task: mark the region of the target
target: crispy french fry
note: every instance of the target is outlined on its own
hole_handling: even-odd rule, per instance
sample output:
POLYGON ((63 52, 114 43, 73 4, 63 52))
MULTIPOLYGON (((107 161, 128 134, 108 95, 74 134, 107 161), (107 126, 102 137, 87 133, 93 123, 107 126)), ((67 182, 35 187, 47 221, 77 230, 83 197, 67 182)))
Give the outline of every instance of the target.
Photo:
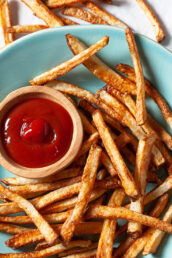
POLYGON ((72 20, 65 17, 61 17, 62 20, 65 25, 80 25, 76 22, 75 22, 72 20))
POLYGON ((93 120, 97 128, 101 138, 108 153, 111 159, 112 163, 116 170, 121 180, 121 181, 127 195, 128 194, 130 196, 135 197, 138 195, 138 191, 133 178, 130 172, 124 162, 119 152, 117 147, 110 134, 108 128, 105 123, 100 112, 97 109, 93 114, 93 120))
MULTIPOLYGON (((146 244, 144 248, 143 254, 146 255, 150 254, 151 253, 155 253, 165 234, 165 233, 159 230, 154 230, 153 232, 147 240, 146 244)), ((169 209, 167 211, 164 216, 163 221, 170 223, 172 218, 172 206, 170 205, 169 209)))
POLYGON ((82 252, 78 254, 75 254, 71 255, 65 257, 67 258, 95 258, 96 256, 97 249, 95 249, 90 251, 84 252, 82 254, 82 252))
MULTIPOLYGON (((49 245, 46 241, 42 241, 40 242, 39 242, 35 248, 36 251, 42 250, 50 247, 54 245, 49 245)), ((59 238, 58 241, 57 239, 55 244, 59 244, 60 242, 59 238)))
POLYGON ((103 24, 110 25, 107 22, 100 17, 88 11, 78 7, 67 7, 67 9, 66 7, 62 13, 63 14, 69 16, 70 16, 81 19, 82 20, 86 21, 92 24, 103 24))
POLYGON ((77 177, 75 177, 71 179, 67 179, 61 180, 56 183, 46 183, 32 184, 20 186, 10 186, 9 189, 14 192, 18 194, 24 196, 22 195, 33 193, 45 193, 54 190, 70 185, 77 183, 81 181, 81 176, 77 177))
POLYGON ((106 170, 104 169, 102 169, 97 173, 96 178, 97 180, 101 180, 105 178, 104 177, 106 176, 106 170))
POLYGON ((32 203, 28 201, 19 195, 9 190, 0 184, 0 191, 4 196, 12 201, 13 201, 28 214, 33 221, 35 225, 39 228, 40 231, 43 235, 48 243, 52 243, 56 240, 58 236, 57 234, 52 228, 44 219, 41 215, 35 208, 32 204, 32 203))
POLYGON ((14 26, 8 27, 7 30, 8 33, 30 33, 45 29, 46 29, 49 27, 45 25, 16 25, 14 26))
MULTIPOLYGON (((96 43, 91 46, 87 49, 83 50, 82 52, 77 55, 73 57, 67 61, 45 72, 31 80, 30 82, 32 85, 36 85, 43 84, 49 81, 53 80, 58 77, 63 75, 71 70, 88 59, 108 44, 109 38, 110 37, 106 36, 104 37, 96 43)), ((66 36, 67 37, 69 34, 66 35, 66 36)))
MULTIPOLYGON (((44 236, 41 234, 39 230, 35 229, 31 229, 13 236, 9 239, 6 241, 6 245, 15 249, 26 245, 31 243, 35 243, 35 242, 44 240, 44 236)), ((102 222, 82 222, 77 225, 77 226, 74 233, 76 235, 81 235, 98 234, 101 232, 103 224, 102 222)), ((58 234, 62 227, 62 224, 54 224, 56 225, 52 225, 53 228, 58 234)))
MULTIPOLYGON (((163 97, 153 85, 145 78, 145 89, 148 94, 155 102, 161 111, 164 118, 167 122, 172 129, 171 121, 172 119, 172 113, 167 103, 163 97)), ((136 79, 134 70, 131 66, 123 64, 120 64, 116 66, 117 70, 118 70, 125 74, 131 81, 136 82, 136 79)), ((170 142, 172 142, 172 139, 168 135, 167 137, 168 133, 158 124, 157 123, 163 132, 162 137, 163 135, 165 140, 167 138, 169 138, 170 142), (166 138, 165 137, 166 135, 166 138)), ((167 139, 167 144, 168 144, 168 140, 167 139)))
MULTIPOLYGON (((168 201, 168 194, 163 194, 165 195, 161 196, 154 206, 149 214, 150 216, 155 217, 159 217, 159 216, 162 212, 166 206, 168 201)), ((131 245, 131 249, 133 245, 132 245, 136 240, 130 236, 123 241, 115 251, 113 256, 114 258, 118 257, 122 257, 122 256, 127 250, 128 248, 129 250, 131 245)), ((140 245, 140 247, 142 251, 142 247, 140 245)))
POLYGON ((126 38, 129 48, 130 52, 132 58, 136 76, 137 95, 136 100, 136 121, 138 125, 143 125, 145 122, 147 118, 146 108, 145 97, 145 86, 143 72, 141 62, 138 51, 134 36, 130 28, 128 28, 125 30, 126 38))
POLYGON ((92 11, 98 16, 104 20, 110 25, 118 26, 125 29, 127 28, 127 25, 125 24, 114 16, 108 13, 104 10, 101 8, 96 4, 92 2, 87 2, 86 1, 85 6, 88 8, 92 11))
POLYGON ((8 33, 7 28, 11 26, 11 19, 9 7, 8 0, 1 0, 0 3, 0 20, 3 36, 5 45, 7 45, 13 41, 14 39, 14 37, 13 32, 9 32, 8 33))
POLYGON ((99 134, 96 132, 92 134, 92 136, 91 134, 89 138, 84 141, 78 154, 76 158, 76 160, 80 157, 88 152, 91 147, 91 145, 96 144, 99 138, 99 134))
MULTIPOLYGON (((113 242, 115 234, 116 229, 117 221, 116 219, 113 220, 109 219, 105 219, 104 222, 101 234, 99 240, 97 252, 97 257, 102 258, 100 257, 104 257, 108 258, 112 257, 113 246, 113 242)), ((115 190, 110 199, 108 206, 113 207, 117 206, 121 206, 122 203, 125 196, 125 191, 124 193, 123 189, 119 189, 115 190)))
POLYGON ((157 41, 159 42, 163 40, 165 36, 165 34, 160 24, 160 23, 155 15, 148 5, 144 0, 136 0, 138 4, 145 14, 149 20, 154 30, 156 38, 157 41))
POLYGON ((71 4, 75 4, 80 3, 85 1, 87 0, 59 0, 61 1, 55 0, 45 0, 47 6, 51 8, 58 8, 70 5, 71 4))
POLYGON ((22 232, 30 230, 28 229, 30 228, 14 225, 13 225, 6 223, 0 223, 0 232, 4 232, 10 234, 18 234, 22 232))
MULTIPOLYGON (((93 56, 87 60, 83 63, 90 72, 91 72, 106 83, 118 89, 123 92, 129 91, 132 94, 136 94, 136 88, 134 84, 129 80, 128 79, 123 77, 117 73, 100 60, 97 56, 93 56)), ((82 42, 77 39, 77 38, 70 34, 66 35, 68 45, 73 53, 76 55, 87 49, 87 46, 82 42)))
POLYGON ((97 131, 94 126, 93 126, 89 120, 83 113, 81 110, 77 110, 79 111, 79 114, 81 118, 83 125, 84 129, 88 134, 92 134, 96 132, 97 131))
POLYGON ((75 177, 81 175, 82 170, 78 167, 72 167, 74 168, 70 168, 60 171, 60 173, 55 174, 55 175, 44 178, 38 179, 31 179, 20 177, 10 177, 2 179, 1 182, 8 186, 9 185, 18 185, 18 186, 22 185, 33 184, 48 183, 52 183, 57 181, 61 179, 70 178, 75 177))
POLYGON ((20 0, 29 7, 35 15, 44 21, 49 27, 62 26, 64 25, 60 17, 56 16, 53 12, 52 13, 49 9, 41 0, 29 0, 31 1, 24 0, 20 0))
POLYGON ((172 232, 172 225, 161 220, 147 215, 140 214, 130 210, 123 207, 116 207, 114 208, 106 206, 99 205, 95 205, 95 206, 90 207, 86 215, 86 218, 105 218, 112 219, 116 218, 123 219, 127 220, 132 221, 138 222, 146 226, 154 228, 159 229, 162 231, 167 232, 171 234, 172 232))
POLYGON ((67 245, 69 246, 65 246, 62 244, 57 244, 53 246, 40 251, 34 252, 24 253, 20 253, 14 254, 16 253, 6 254, 0 254, 0 257, 19 258, 18 257, 24 258, 37 257, 45 257, 53 255, 64 251, 68 249, 70 249, 74 247, 86 247, 91 245, 91 241, 89 240, 75 240, 77 241, 72 241, 67 245))
POLYGON ((96 173, 98 168, 102 150, 101 149, 101 148, 95 145, 92 145, 89 154, 84 170, 82 178, 81 187, 76 204, 72 213, 64 223, 60 233, 62 237, 65 242, 69 242, 71 239, 75 228, 81 219, 84 213, 90 197, 94 184, 96 177, 96 173))

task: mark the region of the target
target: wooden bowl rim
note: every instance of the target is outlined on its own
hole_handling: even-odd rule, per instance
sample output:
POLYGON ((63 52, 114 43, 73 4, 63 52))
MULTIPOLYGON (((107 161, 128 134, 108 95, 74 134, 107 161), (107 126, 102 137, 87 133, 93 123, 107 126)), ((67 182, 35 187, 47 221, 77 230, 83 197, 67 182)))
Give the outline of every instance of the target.
POLYGON ((81 119, 77 110, 75 106, 60 92, 54 89, 44 86, 25 86, 27 87, 20 88, 12 92, 1 102, 0 107, 0 122, 3 118, 12 107, 16 104, 22 101, 22 100, 34 97, 41 97, 49 99, 56 102, 64 107, 71 117, 73 124, 73 135, 70 147, 64 156, 59 160, 51 165, 40 168, 30 168, 22 166, 18 164, 11 159, 6 152, 3 147, 2 141, 0 136, 0 164, 6 169, 16 175, 28 178, 41 178, 49 176, 58 172, 67 167, 74 159, 77 155, 81 146, 83 138, 83 128, 81 119))

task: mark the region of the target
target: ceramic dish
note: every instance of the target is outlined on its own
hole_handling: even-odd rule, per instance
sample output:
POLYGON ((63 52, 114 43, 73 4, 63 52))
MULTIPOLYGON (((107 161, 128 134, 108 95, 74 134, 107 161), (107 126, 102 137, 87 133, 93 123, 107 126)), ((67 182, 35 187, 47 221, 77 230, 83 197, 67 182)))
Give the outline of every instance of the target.
MULTIPOLYGON (((64 34, 71 33, 89 45, 94 43, 106 34, 110 37, 109 45, 102 49, 98 54, 106 63, 112 67, 119 63, 132 64, 132 62, 126 41, 124 32, 121 30, 111 26, 95 25, 85 25, 81 26, 69 26, 62 28, 58 28, 50 29, 35 33, 18 40, 10 45, 4 50, 0 52, 0 101, 11 91, 28 84, 28 81, 35 76, 68 59, 73 56, 67 45, 64 34)), ((169 105, 172 97, 171 76, 172 53, 151 40, 139 35, 136 35, 136 39, 138 44, 142 59, 144 69, 144 73, 156 86, 161 93, 166 99, 169 105)), ((104 83, 91 74, 83 65, 81 65, 59 79, 68 81, 93 92, 94 92, 100 87, 104 85, 104 83)), ((158 251, 155 256, 148 255, 147 257, 171 257, 172 247, 172 236, 165 236, 158 251)), ((158 121, 170 132, 159 111, 155 104, 150 100, 148 100, 148 108, 154 118, 158 121)), ((11 252, 20 252, 17 250, 14 251, 6 247, 4 242, 9 238, 9 235, 0 233, 0 252, 4 253, 11 252)), ((0 166, 0 177, 3 178, 9 176, 13 176, 7 171, 0 166)))

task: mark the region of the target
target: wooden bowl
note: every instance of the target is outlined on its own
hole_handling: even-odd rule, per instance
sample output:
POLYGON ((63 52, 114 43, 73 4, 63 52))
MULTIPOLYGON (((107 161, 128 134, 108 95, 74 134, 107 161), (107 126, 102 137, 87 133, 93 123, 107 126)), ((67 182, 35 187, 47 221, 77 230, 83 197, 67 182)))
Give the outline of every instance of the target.
POLYGON ((13 173, 19 176, 30 178, 41 178, 49 176, 63 169, 69 165, 73 161, 77 154, 81 146, 83 138, 83 128, 82 124, 81 119, 74 105, 61 93, 56 90, 43 86, 28 86, 16 90, 12 92, 1 102, 0 107, 0 122, 12 107, 24 100, 30 98, 45 98, 53 101, 61 105, 65 109, 66 109, 70 116, 72 120, 73 124, 73 135, 70 147, 66 153, 61 159, 54 163, 50 165, 44 167, 38 168, 30 168, 22 166, 18 164, 10 158, 3 147, 2 139, 0 136, 0 163, 4 168, 13 173))

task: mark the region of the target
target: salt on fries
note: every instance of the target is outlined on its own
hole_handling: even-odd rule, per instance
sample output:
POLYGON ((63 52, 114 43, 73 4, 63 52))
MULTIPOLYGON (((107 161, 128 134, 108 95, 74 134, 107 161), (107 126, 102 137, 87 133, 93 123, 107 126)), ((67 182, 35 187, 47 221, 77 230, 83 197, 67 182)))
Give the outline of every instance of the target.
POLYGON ((42 74, 36 77, 30 81, 31 84, 36 85, 43 84, 56 78, 63 75, 71 70, 78 65, 82 63, 88 59, 90 57, 100 50, 108 44, 109 37, 107 36, 104 37, 96 43, 91 46, 87 49, 84 50, 80 53, 69 60, 61 64, 42 74))
POLYGON ((14 26, 8 27, 7 30, 8 33, 30 33, 34 32, 48 28, 48 26, 44 25, 16 25, 14 26))
POLYGON ((29 0, 31 1, 24 0, 20 0, 24 3, 31 9, 33 13, 45 22, 49 27, 62 26, 64 25, 61 19, 52 12, 49 9, 41 0, 29 0))
POLYGON ((9 32, 8 33, 7 28, 11 26, 11 18, 10 14, 9 5, 7 0, 0 0, 0 20, 3 36, 5 45, 7 45, 11 43, 14 39, 13 32, 9 32))
POLYGON ((125 31, 126 37, 131 55, 133 61, 136 77, 137 94, 136 99, 136 120, 138 125, 140 125, 144 124, 147 118, 146 108, 145 99, 145 86, 143 72, 139 55, 138 50, 133 33, 132 33, 131 29, 127 28, 125 31))
POLYGON ((153 28, 155 33, 156 39, 159 42, 163 40, 165 36, 165 34, 158 20, 153 12, 150 8, 146 3, 144 0, 136 0, 141 9, 142 9, 152 25, 153 28))

